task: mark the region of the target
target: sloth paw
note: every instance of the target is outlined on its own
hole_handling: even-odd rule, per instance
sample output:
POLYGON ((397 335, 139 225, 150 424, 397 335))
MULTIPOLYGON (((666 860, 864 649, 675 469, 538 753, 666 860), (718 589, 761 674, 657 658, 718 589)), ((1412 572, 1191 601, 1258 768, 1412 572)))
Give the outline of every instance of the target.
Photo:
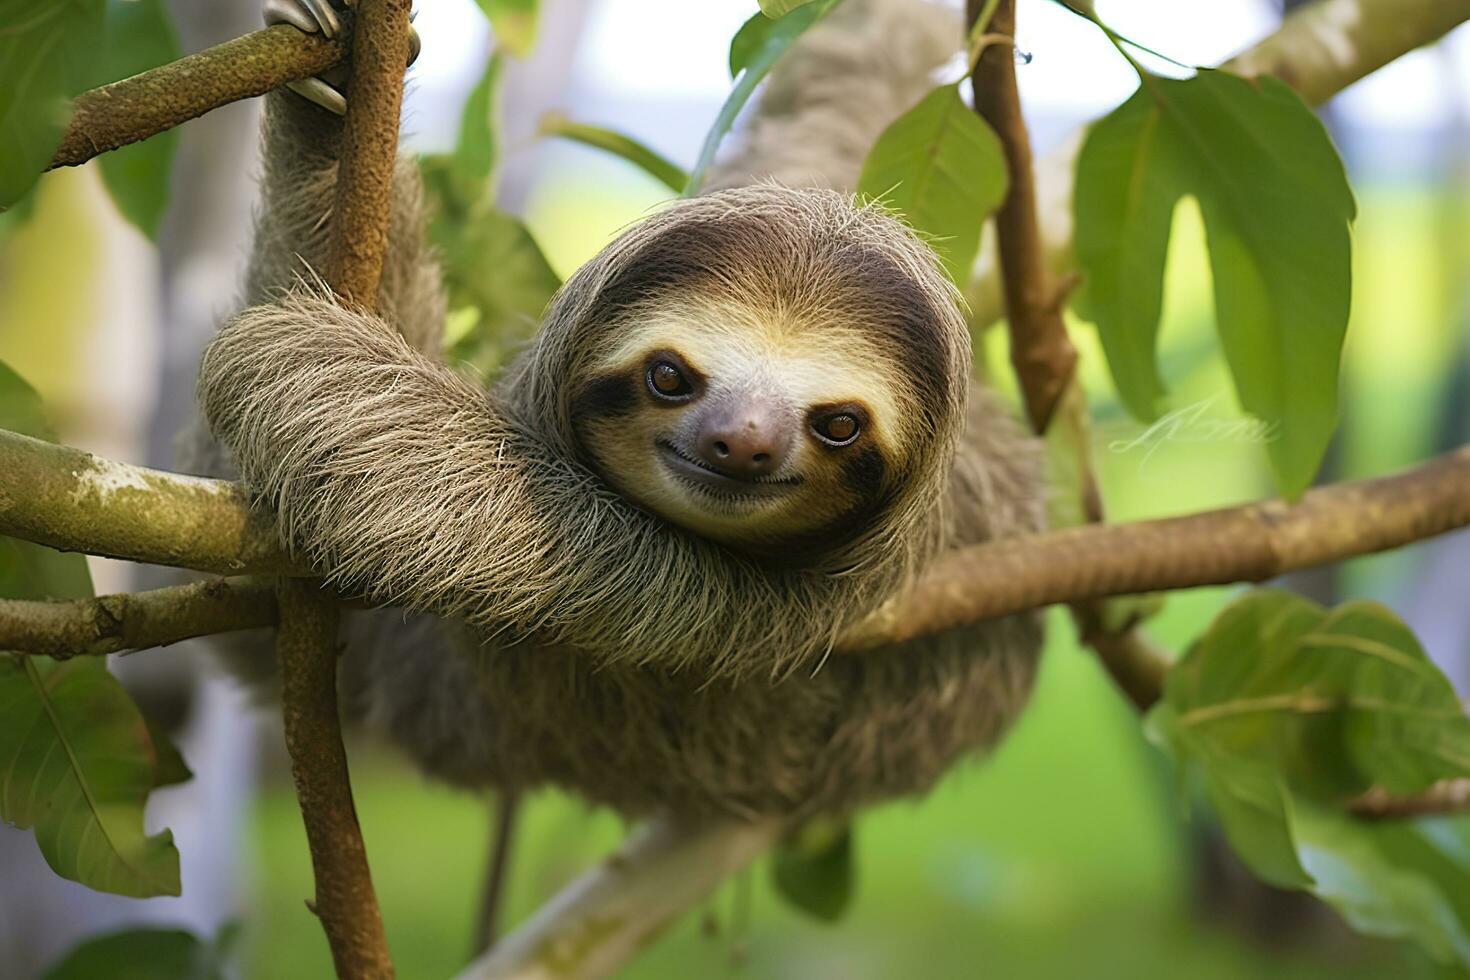
MULTIPOLYGON (((265 0, 264 19, 267 25, 288 24, 306 33, 321 33, 328 38, 337 38, 343 29, 342 12, 356 5, 357 0, 265 0)), ((347 76, 346 65, 341 65, 320 76, 290 82, 287 86, 294 92, 339 116, 346 112, 346 101, 342 90, 347 76)), ((409 65, 414 64, 420 52, 421 44, 417 31, 411 27, 409 65)))

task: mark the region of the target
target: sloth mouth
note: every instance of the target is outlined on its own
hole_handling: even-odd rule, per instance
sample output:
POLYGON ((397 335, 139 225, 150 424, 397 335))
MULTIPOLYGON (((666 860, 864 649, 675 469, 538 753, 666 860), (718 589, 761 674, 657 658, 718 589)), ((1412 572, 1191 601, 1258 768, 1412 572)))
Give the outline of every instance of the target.
POLYGON ((655 444, 661 451, 661 457, 665 466, 681 482, 707 494, 725 498, 759 498, 766 499, 783 495, 802 483, 800 476, 741 478, 721 472, 704 463, 668 440, 658 439, 655 444))

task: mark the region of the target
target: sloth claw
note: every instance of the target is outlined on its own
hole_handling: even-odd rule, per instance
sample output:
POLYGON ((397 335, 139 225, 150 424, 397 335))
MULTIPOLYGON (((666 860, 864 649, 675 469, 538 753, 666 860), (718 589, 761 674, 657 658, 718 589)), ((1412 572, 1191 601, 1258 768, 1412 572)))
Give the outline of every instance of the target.
MULTIPOLYGON (((338 11, 355 5, 356 0, 265 0, 264 17, 266 25, 287 24, 305 33, 320 33, 330 39, 335 38, 342 32, 342 22, 338 11)), ((319 76, 288 83, 288 89, 337 115, 346 114, 346 100, 338 85, 319 76)), ((409 65, 414 64, 422 47, 417 31, 411 27, 409 65)))

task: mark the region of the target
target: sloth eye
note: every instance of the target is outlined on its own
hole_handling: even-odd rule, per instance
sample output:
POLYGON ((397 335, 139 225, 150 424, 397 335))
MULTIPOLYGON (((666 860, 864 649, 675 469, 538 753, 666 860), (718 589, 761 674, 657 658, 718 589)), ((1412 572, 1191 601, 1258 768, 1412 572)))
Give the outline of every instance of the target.
POLYGON ((861 425, 856 415, 850 412, 838 412, 819 419, 813 424, 813 430, 819 438, 830 445, 839 447, 849 445, 855 441, 861 432, 861 425))
POLYGON ((665 359, 653 363, 649 368, 647 374, 647 384, 651 392, 657 397, 668 400, 682 400, 694 392, 691 385, 677 366, 665 359))

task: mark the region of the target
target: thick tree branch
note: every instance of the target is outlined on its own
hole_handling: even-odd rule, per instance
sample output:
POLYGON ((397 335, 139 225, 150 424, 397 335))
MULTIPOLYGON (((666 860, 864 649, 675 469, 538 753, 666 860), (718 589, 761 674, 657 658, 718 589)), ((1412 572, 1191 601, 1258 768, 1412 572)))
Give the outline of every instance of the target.
MULTIPOLYGON (((1251 78, 1266 73, 1277 75, 1297 90, 1310 105, 1321 104, 1344 88, 1416 48, 1431 43, 1470 18, 1470 0, 1320 0, 1288 15, 1276 32, 1221 66, 1251 78)), ((1073 270, 1071 197, 1076 158, 1084 135, 1080 131, 1046 156, 1035 170, 1046 264, 1060 276, 1073 270)), ((966 292, 975 324, 985 326, 1005 316, 1002 286, 993 249, 985 248, 966 292)))
MULTIPOLYGON (((1061 602, 1209 585, 1262 581, 1288 572, 1398 547, 1470 524, 1470 446, 1393 475, 1314 488, 1294 505, 1276 499, 1180 517, 1107 525, 1091 525, 967 548, 947 556, 907 593, 890 601, 844 633, 838 650, 860 652, 963 624, 1061 602)), ((269 521, 255 514, 237 485, 180 476, 118 463, 0 430, 0 533, 68 550, 208 571, 250 574, 309 573, 289 565, 269 521)), ((218 631, 207 616, 189 626, 200 635, 218 631)))
POLYGON ((581 876, 460 975, 459 980, 588 980, 608 976, 638 953, 670 923, 709 894, 725 879, 774 843, 783 829, 779 821, 733 822, 691 825, 658 819, 632 834, 620 849, 598 867, 581 876))
POLYGON ((88 453, 0 430, 0 533, 64 550, 223 574, 270 574, 292 570, 270 515, 253 510, 242 487, 231 483, 183 476, 102 459, 88 453))
POLYGON ((1277 499, 1179 517, 1108 525, 1086 525, 1030 538, 1001 541, 959 551, 943 559, 912 592, 890 602, 849 631, 840 642, 843 649, 868 649, 982 619, 1056 603, 1205 585, 1263 581, 1291 571, 1390 549, 1470 524, 1470 449, 1469 445, 1392 476, 1315 488, 1294 505, 1277 499))
POLYGON ((288 25, 276 25, 212 47, 169 64, 79 95, 74 101, 71 122, 48 168, 79 165, 102 153, 154 136, 226 104, 263 94, 289 82, 321 73, 340 62, 347 51, 343 40, 328 40, 320 34, 306 34, 288 25))
POLYGON ((63 659, 163 646, 198 636, 275 625, 277 608, 273 583, 266 579, 219 579, 140 592, 52 602, 0 599, 0 648, 63 659))

